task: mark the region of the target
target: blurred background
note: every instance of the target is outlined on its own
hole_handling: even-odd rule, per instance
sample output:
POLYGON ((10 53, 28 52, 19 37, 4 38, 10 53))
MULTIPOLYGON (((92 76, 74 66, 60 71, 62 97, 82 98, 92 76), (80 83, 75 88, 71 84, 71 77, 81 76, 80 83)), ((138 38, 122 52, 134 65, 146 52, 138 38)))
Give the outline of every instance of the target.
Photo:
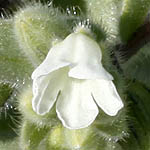
POLYGON ((5 13, 6 16, 6 12, 12 13, 12 9, 15 9, 15 5, 19 5, 20 1, 21 0, 0 0, 0 14, 1 18, 5 13))

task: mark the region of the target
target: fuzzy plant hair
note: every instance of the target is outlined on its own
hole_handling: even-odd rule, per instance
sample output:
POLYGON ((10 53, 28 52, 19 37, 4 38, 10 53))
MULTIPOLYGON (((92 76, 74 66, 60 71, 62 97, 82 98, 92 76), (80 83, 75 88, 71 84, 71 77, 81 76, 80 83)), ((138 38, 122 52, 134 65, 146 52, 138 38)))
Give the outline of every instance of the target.
MULTIPOLYGON (((54 0, 50 1, 46 0, 37 1, 25 0, 23 1, 17 1, 16 5, 2 10, 0 21, 0 150, 6 150, 10 149, 17 150, 104 150, 149 150, 150 148, 150 96, 150 70, 149 33, 150 25, 149 20, 150 0, 84 0, 54 0), (33 82, 31 77, 32 73, 45 59, 52 48, 66 39, 70 35, 74 34, 77 32, 83 34, 99 45, 102 55, 102 62, 104 69, 113 76, 113 83, 124 105, 115 116, 111 116, 107 114, 99 107, 99 113, 93 123, 84 128, 76 129, 67 129, 58 118, 56 110, 57 101, 50 111, 43 115, 38 114, 34 111, 32 101, 34 97, 33 82)), ((94 58, 89 58, 89 63, 94 58)), ((61 95, 60 91, 57 98, 61 95)))

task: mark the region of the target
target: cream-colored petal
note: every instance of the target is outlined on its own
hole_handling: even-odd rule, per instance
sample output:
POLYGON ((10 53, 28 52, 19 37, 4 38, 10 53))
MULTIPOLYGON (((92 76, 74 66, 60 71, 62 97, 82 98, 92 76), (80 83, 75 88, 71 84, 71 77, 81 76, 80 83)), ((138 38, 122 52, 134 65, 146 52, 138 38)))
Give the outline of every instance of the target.
POLYGON ((102 55, 101 50, 98 44, 88 36, 82 33, 73 33, 68 36, 61 42, 52 47, 43 63, 34 71, 32 75, 32 79, 39 77, 39 76, 48 74, 53 71, 63 67, 66 66, 70 66, 71 70, 69 74, 71 76, 75 78, 81 78, 85 79, 90 78, 90 79, 97 78, 104 78, 104 74, 103 76, 102 73, 105 74, 105 78, 113 79, 112 78, 112 76, 104 70, 101 64, 102 55), (85 72, 82 71, 82 77, 78 76, 77 74, 78 70, 82 70, 83 68, 84 67, 85 72), (93 73, 94 71, 94 75, 92 75, 93 73))
POLYGON ((39 101, 41 101, 41 97, 42 98, 47 87, 49 82, 49 78, 48 80, 47 76, 43 76, 38 78, 34 80, 33 81, 33 85, 32 89, 33 93, 32 106, 33 109, 36 113, 38 108, 38 105, 39 101))
POLYGON ((64 46, 63 42, 61 42, 52 47, 45 59, 34 71, 32 74, 32 79, 34 79, 41 76, 46 75, 54 71, 64 67, 67 66, 68 66, 72 63, 68 62, 68 59, 67 58, 69 54, 66 51, 65 44, 64 46))
POLYGON ((105 70, 101 64, 100 63, 98 67, 98 65, 96 66, 88 64, 78 64, 78 65, 74 67, 69 71, 68 75, 71 77, 79 79, 100 79, 109 80, 113 80, 113 79, 112 75, 105 70))
POLYGON ((74 78, 81 79, 98 79, 113 80, 113 78, 103 67, 101 63, 102 53, 101 55, 101 50, 98 44, 92 39, 88 36, 84 34, 80 33, 75 33, 71 35, 67 38, 73 39, 71 40, 74 41, 73 54, 74 55, 72 65, 73 63, 72 67, 69 72, 69 76, 74 78))
POLYGON ((90 86, 86 81, 82 81, 74 79, 69 79, 71 80, 67 82, 69 83, 65 85, 64 90, 62 90, 59 96, 58 100, 56 104, 56 108, 57 114, 59 118, 62 122, 65 127, 71 129, 77 129, 84 128, 90 125, 95 119, 98 113, 98 109, 96 105, 90 92, 90 86))
POLYGON ((44 76, 40 76, 40 77, 35 79, 33 83, 33 95, 32 106, 34 111, 38 114, 43 115, 49 112, 52 107, 54 104, 56 100, 58 94, 61 89, 67 73, 65 68, 53 72, 48 75, 44 76))
POLYGON ((101 62, 102 57, 102 53, 100 48, 98 44, 93 39, 86 35, 82 33, 74 33, 69 36, 68 37, 68 41, 69 39, 74 43, 72 49, 73 47, 73 54, 72 52, 73 56, 73 60, 74 60, 73 62, 78 65, 79 64, 89 64, 91 66, 95 66, 100 64, 101 62))
POLYGON ((93 96, 95 100, 101 109, 106 113, 111 116, 115 116, 121 108, 123 108, 124 105, 119 95, 113 82, 112 81, 102 80, 96 80, 93 82, 91 82, 91 87, 93 96))

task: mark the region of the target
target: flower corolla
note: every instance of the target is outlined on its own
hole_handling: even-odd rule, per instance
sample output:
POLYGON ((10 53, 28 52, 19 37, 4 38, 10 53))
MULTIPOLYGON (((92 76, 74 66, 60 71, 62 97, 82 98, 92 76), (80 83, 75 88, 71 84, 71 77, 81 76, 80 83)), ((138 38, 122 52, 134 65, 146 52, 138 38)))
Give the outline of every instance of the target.
POLYGON ((113 76, 104 69, 101 62, 102 58, 102 54, 101 49, 97 43, 91 38, 87 35, 79 32, 80 33, 73 33, 68 36, 61 42, 56 44, 52 47, 44 61, 35 69, 32 75, 33 83, 33 94, 32 105, 33 109, 36 113, 40 115, 44 115, 49 112, 56 102, 56 112, 58 117, 66 128, 73 129, 77 129, 84 128, 90 125, 95 119, 99 112, 98 106, 107 114, 111 116, 115 116, 118 112, 124 105, 119 95, 113 82, 113 76))

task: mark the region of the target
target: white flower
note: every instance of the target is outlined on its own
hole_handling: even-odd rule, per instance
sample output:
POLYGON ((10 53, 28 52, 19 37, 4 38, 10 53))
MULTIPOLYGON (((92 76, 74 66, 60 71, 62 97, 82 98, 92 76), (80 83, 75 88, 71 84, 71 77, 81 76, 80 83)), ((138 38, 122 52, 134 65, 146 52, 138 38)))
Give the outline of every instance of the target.
POLYGON ((70 129, 78 129, 86 127, 90 125, 95 119, 99 111, 97 105, 107 114, 114 117, 123 106, 123 103, 117 91, 115 86, 112 82, 113 78, 103 67, 101 62, 102 56, 101 50, 99 46, 96 42, 86 35, 82 33, 72 33, 63 41, 59 43, 52 47, 43 63, 34 71, 32 75, 33 83, 33 94, 32 105, 33 109, 37 114, 42 115, 48 113, 56 101, 56 110, 58 117, 62 122, 64 126, 70 129))

